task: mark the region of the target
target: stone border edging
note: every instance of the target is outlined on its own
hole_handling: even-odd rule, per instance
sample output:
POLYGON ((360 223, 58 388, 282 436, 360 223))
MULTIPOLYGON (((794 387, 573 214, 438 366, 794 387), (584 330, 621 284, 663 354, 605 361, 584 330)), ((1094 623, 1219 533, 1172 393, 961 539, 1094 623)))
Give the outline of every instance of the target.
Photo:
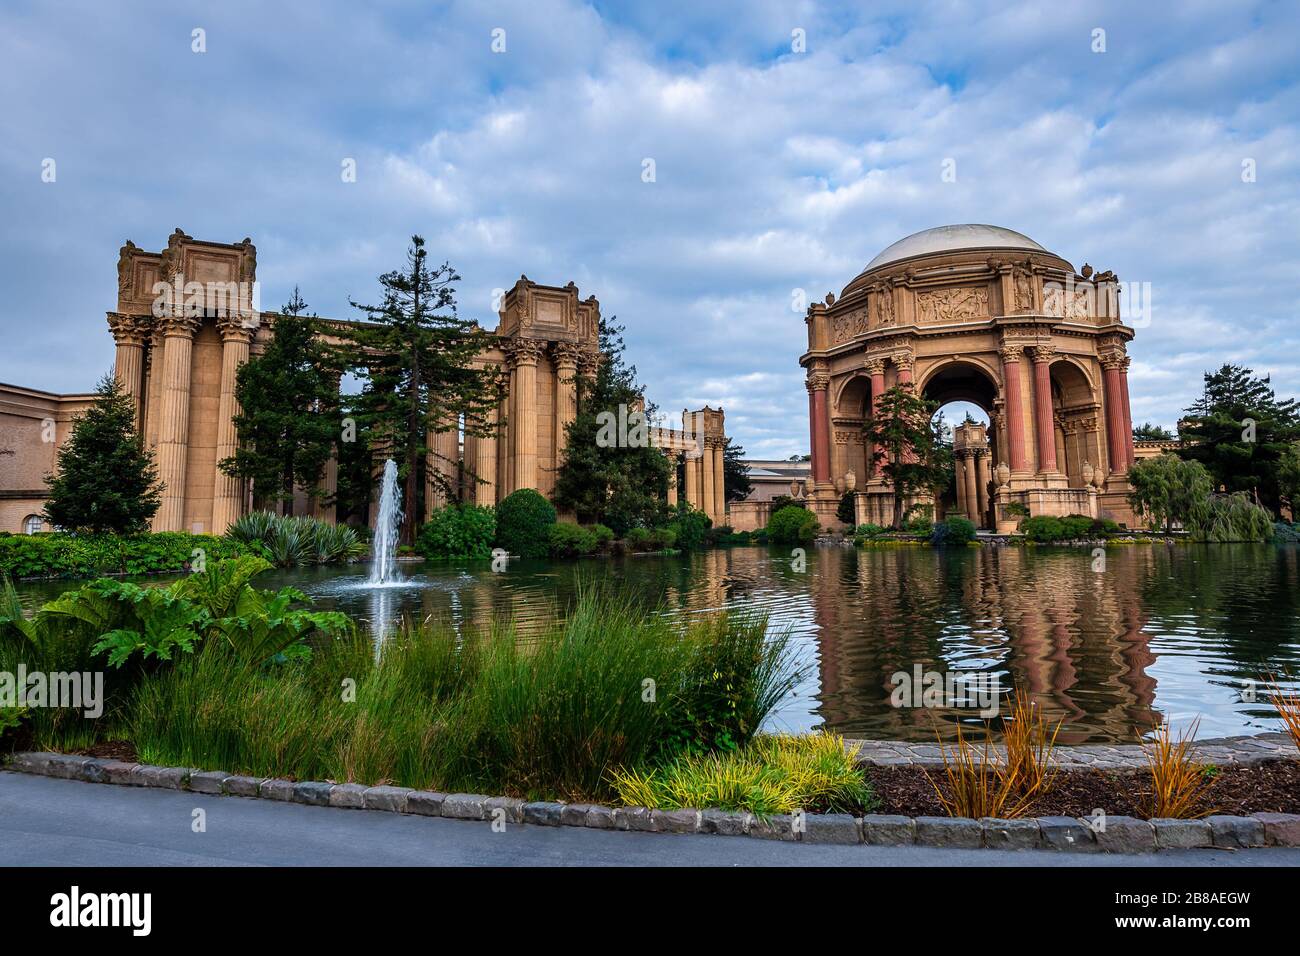
POLYGON ((815 844, 912 845, 961 849, 1042 849, 1081 852, 1146 853, 1166 849, 1300 846, 1300 814, 1258 813, 1248 816, 1213 816, 1199 820, 1161 819, 1150 821, 1121 816, 1107 817, 1104 832, 1095 831, 1088 820, 1059 816, 1004 820, 892 815, 804 814, 802 828, 796 829, 794 814, 759 819, 752 813, 710 809, 652 810, 645 808, 539 802, 467 793, 448 794, 405 788, 237 776, 218 771, 153 766, 99 758, 48 753, 14 753, 5 770, 87 782, 181 790, 205 794, 260 798, 318 806, 371 810, 476 821, 494 820, 498 811, 507 823, 645 832, 713 834, 815 844))

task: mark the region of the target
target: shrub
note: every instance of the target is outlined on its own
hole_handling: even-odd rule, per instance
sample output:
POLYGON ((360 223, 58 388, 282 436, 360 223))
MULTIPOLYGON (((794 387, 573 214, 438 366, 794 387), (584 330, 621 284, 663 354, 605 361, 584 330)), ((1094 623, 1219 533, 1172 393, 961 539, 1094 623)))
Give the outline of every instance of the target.
POLYGON ((1029 540, 1040 542, 1049 542, 1062 540, 1064 536, 1064 527, 1059 518, 1048 516, 1034 516, 1025 519, 1021 525, 1021 530, 1029 540))
POLYGON ((609 547, 616 537, 612 529, 603 524, 597 523, 590 526, 588 530, 591 532, 595 539, 598 550, 603 550, 609 547))
POLYGON ((433 511, 417 537, 416 548, 425 558, 490 558, 496 528, 496 515, 492 507, 467 504, 451 504, 433 511))
POLYGON ((855 501, 855 492, 846 492, 841 498, 838 504, 836 516, 839 521, 843 524, 852 526, 855 522, 856 518, 855 501))
POLYGON ((873 538, 887 533, 889 529, 883 527, 872 523, 865 523, 858 526, 855 530, 855 535, 859 537, 868 538, 873 538))
POLYGON ((789 505, 772 514, 766 529, 768 539, 774 544, 793 544, 811 542, 816 536, 820 527, 815 515, 801 506, 789 505))
POLYGON ((650 552, 672 550, 676 544, 677 538, 676 531, 669 527, 655 529, 633 528, 628 531, 625 539, 629 548, 637 552, 650 552))
POLYGON ((748 811, 762 817, 799 811, 859 813, 872 808, 876 800, 855 763, 855 755, 836 734, 816 734, 805 736, 760 736, 745 748, 722 754, 686 756, 648 772, 622 768, 611 773, 611 782, 624 805, 645 806, 654 809, 713 807, 736 811, 748 811))
POLYGON ((667 525, 674 533, 677 546, 684 550, 696 550, 704 547, 708 539, 712 521, 704 512, 694 508, 684 501, 678 507, 675 518, 667 525))
POLYGON ((208 561, 230 558, 249 553, 260 553, 261 547, 226 538, 178 532, 149 533, 129 536, 73 534, 57 532, 32 535, 0 535, 0 573, 18 579, 41 577, 80 578, 111 574, 142 575, 186 570, 198 550, 208 561))
POLYGON ((960 516, 953 516, 933 526, 931 540, 934 545, 946 545, 963 546, 975 540, 976 536, 976 528, 973 522, 960 516))
POLYGON ((933 530, 933 519, 934 509, 932 504, 924 503, 917 503, 908 508, 904 517, 904 531, 923 537, 929 537, 933 530))
POLYGON ((535 490, 525 488, 513 492, 500 502, 496 511, 496 543, 511 553, 526 558, 540 558, 546 556, 549 546, 551 526, 555 524, 557 516, 554 506, 535 490))
POLYGON ((591 531, 571 522, 561 521, 551 526, 549 533, 548 551, 552 556, 569 558, 593 554, 597 549, 596 535, 591 531))
POLYGON ((245 515, 232 522, 225 535, 228 539, 248 545, 265 556, 277 566, 284 567, 345 562, 366 554, 367 546, 356 530, 345 525, 332 524, 309 516, 282 516, 262 510, 245 515))

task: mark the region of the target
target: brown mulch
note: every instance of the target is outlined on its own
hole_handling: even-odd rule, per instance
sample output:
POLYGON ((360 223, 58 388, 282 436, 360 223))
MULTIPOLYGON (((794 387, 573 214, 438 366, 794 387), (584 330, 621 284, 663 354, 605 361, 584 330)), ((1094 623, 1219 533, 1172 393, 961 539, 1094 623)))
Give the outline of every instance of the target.
POLYGON ((75 754, 130 762, 138 762, 138 756, 134 744, 129 741, 108 741, 95 743, 88 748, 75 752, 75 754))
MULTIPOLYGON (((1123 815, 1147 818, 1146 802, 1150 791, 1149 774, 1142 770, 1069 770, 1058 773, 1050 791, 1036 799, 1023 816, 1089 816, 1098 807, 1113 816, 1123 815)), ((1277 760, 1242 766, 1221 766, 1207 794, 1197 809, 1206 813, 1243 814, 1258 812, 1300 813, 1300 760, 1277 760)), ((943 767, 869 767, 865 774, 881 804, 873 812, 914 816, 947 816, 930 781, 931 776, 947 793, 943 767)))

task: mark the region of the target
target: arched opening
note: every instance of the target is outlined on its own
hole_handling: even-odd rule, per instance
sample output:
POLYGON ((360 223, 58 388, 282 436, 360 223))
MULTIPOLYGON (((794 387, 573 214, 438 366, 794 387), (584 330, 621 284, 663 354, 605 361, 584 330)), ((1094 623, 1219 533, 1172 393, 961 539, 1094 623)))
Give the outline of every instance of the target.
POLYGON ((863 426, 870 414, 871 394, 871 381, 869 376, 858 374, 846 381, 835 395, 832 410, 831 481, 843 479, 849 472, 853 473, 857 487, 861 488, 869 478, 872 466, 863 438, 863 426))
POLYGON ((997 436, 992 417, 996 405, 997 385, 987 370, 973 363, 955 361, 941 366, 925 379, 921 394, 928 400, 940 403, 935 417, 941 415, 953 447, 954 467, 950 481, 936 502, 936 519, 956 514, 969 518, 980 528, 993 527, 991 508, 993 493, 991 485, 994 463, 999 457, 997 436))
POLYGON ((1050 368, 1053 410, 1054 432, 1058 468, 1066 474, 1070 488, 1083 488, 1100 469, 1102 461, 1100 419, 1100 409, 1090 379, 1079 366, 1068 360, 1062 359, 1053 363, 1050 368))
POLYGON ((22 523, 23 533, 29 535, 37 534, 43 531, 44 525, 44 520, 41 515, 32 514, 25 517, 22 523))

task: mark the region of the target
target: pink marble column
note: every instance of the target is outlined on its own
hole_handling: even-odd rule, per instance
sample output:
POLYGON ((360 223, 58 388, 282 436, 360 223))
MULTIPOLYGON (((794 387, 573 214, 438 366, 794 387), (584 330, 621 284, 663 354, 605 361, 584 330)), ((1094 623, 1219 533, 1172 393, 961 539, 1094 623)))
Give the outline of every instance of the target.
MULTIPOLYGON (((883 359, 871 359, 864 364, 871 377, 871 403, 873 416, 877 413, 881 397, 885 389, 885 363, 883 359)), ((871 474, 875 474, 877 469, 876 456, 880 446, 873 442, 870 446, 869 452, 871 456, 868 466, 868 470, 871 474)))
POLYGON ((1119 371, 1120 381, 1120 390, 1123 418, 1123 433, 1125 441, 1126 459, 1127 467, 1131 468, 1135 461, 1135 452, 1128 380, 1128 371, 1131 359, 1125 355, 1122 361, 1119 371))
POLYGON ((1002 371, 1005 395, 1006 426, 1009 464, 1013 473, 1025 472, 1028 468, 1021 382, 1021 364, 1022 346, 1011 345, 1001 348, 1002 371))
POLYGON ((827 400, 827 393, 829 386, 829 375, 824 371, 813 371, 808 374, 807 382, 810 398, 810 420, 812 432, 812 476, 814 484, 830 482, 829 444, 829 418, 827 400))
POLYGON ((1107 443, 1111 474, 1126 472, 1128 467, 1127 456, 1128 443, 1125 437, 1125 429, 1131 437, 1131 425, 1126 424, 1124 409, 1123 386, 1121 375, 1122 359, 1117 356, 1103 356, 1102 361, 1107 443))
POLYGON ((1050 347, 1035 347, 1033 359, 1034 369, 1034 392, 1035 426, 1040 473, 1057 472, 1057 463, 1054 423, 1050 381, 1050 365, 1055 351, 1050 347))

